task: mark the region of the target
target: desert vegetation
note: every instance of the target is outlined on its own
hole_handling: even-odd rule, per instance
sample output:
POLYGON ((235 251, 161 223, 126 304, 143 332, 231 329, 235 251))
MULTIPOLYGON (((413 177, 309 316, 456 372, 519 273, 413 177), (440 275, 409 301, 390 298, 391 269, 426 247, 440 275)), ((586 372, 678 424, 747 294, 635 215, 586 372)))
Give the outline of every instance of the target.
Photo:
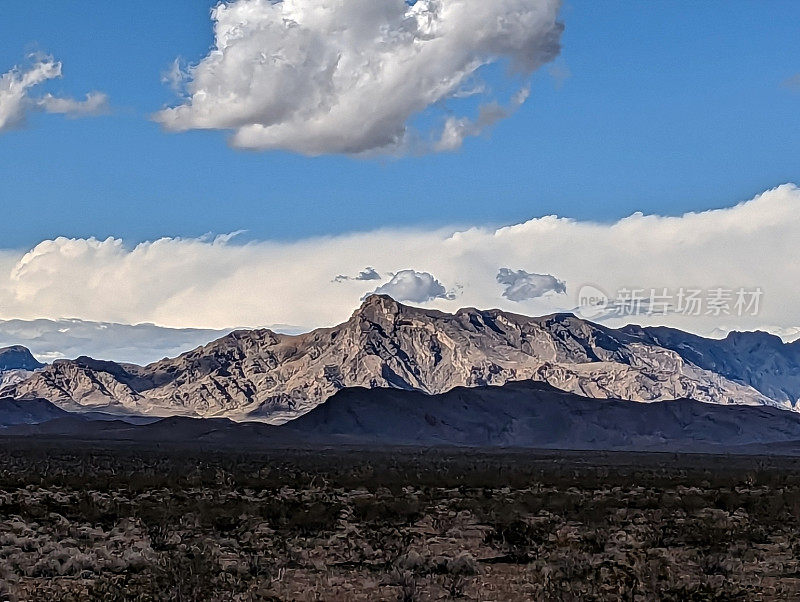
POLYGON ((800 461, 789 458, 698 456, 662 454, 329 449, 238 453, 230 450, 110 446, 103 449, 73 443, 10 441, 0 445, 0 600, 339 600, 667 600, 794 599, 800 594, 800 461))

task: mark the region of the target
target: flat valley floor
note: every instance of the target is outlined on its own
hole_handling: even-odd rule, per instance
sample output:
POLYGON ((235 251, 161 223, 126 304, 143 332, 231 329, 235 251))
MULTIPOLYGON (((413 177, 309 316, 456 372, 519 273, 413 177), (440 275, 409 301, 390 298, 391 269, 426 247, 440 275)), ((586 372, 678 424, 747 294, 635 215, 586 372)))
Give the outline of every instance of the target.
POLYGON ((212 600, 329 601, 428 600, 791 600, 800 598, 800 458, 577 452, 390 449, 335 449, 248 451, 67 442, 0 439, 0 600, 212 600))

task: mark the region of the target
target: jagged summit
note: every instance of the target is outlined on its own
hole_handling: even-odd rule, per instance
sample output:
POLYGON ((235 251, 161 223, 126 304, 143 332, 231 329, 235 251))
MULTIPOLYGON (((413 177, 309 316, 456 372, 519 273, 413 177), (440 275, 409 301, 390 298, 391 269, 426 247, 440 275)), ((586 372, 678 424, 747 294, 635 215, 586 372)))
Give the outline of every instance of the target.
POLYGON ((356 313, 358 313, 369 307, 398 308, 402 305, 389 295, 373 293, 364 297, 360 306, 356 313))
POLYGON ((402 312, 407 312, 410 308, 401 304, 388 295, 372 294, 364 298, 361 304, 351 316, 351 320, 357 320, 362 319, 382 322, 391 319, 402 312))
POLYGON ((453 314, 404 305, 385 295, 368 295, 347 322, 297 335, 285 335, 266 330, 240 330, 172 359, 167 359, 142 367, 85 358, 59 362, 0 392, 2 396, 46 398, 66 409, 103 408, 108 411, 263 420, 279 424, 310 411, 341 389, 351 387, 406 389, 437 395, 457 387, 505 384, 510 381, 534 380, 589 397, 647 401, 686 398, 721 404, 765 404, 793 408, 800 395, 800 348, 787 345, 763 351, 764 347, 733 344, 737 338, 715 341, 671 329, 630 327, 617 330, 594 324, 567 313, 528 317, 498 310, 462 309, 453 314))

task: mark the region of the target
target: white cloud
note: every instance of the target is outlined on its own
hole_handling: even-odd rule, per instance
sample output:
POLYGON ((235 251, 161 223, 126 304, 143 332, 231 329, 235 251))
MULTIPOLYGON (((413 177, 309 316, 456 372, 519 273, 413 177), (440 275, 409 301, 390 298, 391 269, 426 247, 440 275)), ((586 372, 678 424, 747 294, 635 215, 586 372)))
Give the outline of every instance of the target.
POLYGON ((61 239, 44 241, 29 251, 0 251, 0 318, 76 317, 88 320, 129 323, 149 322, 166 326, 217 328, 282 323, 308 327, 334 324, 347 318, 365 294, 375 289, 375 282, 355 280, 332 282, 332 274, 357 274, 368 264, 383 275, 409 269, 432 274, 446 291, 459 290, 454 299, 437 297, 425 305, 450 312, 462 306, 496 307, 529 315, 574 309, 583 284, 593 284, 609 294, 622 288, 761 287, 763 292, 760 315, 743 317, 703 315, 635 316, 639 323, 662 323, 701 333, 720 328, 754 329, 767 326, 788 331, 800 325, 800 264, 800 188, 787 184, 731 208, 667 217, 637 214, 607 225, 549 216, 498 229, 385 230, 292 242, 260 242, 241 244, 225 239, 164 239, 128 247, 121 240, 61 239), (499 269, 510 266, 555 275, 569 285, 568 292, 515 302, 504 297, 496 279, 499 269))
POLYGON ((63 114, 69 117, 93 116, 103 114, 108 112, 109 108, 107 95, 103 93, 93 92, 86 95, 86 99, 82 101, 69 98, 61 98, 48 94, 36 102, 37 106, 41 107, 45 112, 57 114, 63 114))
POLYGON ((96 93, 89 93, 84 101, 58 97, 48 94, 40 98, 34 98, 30 96, 31 89, 49 80, 61 77, 62 71, 62 64, 47 56, 37 56, 33 65, 26 70, 14 68, 0 77, 0 132, 19 127, 24 124, 27 114, 34 111, 63 114, 74 117, 100 114, 108 109, 106 94, 96 93))
POLYGON ((566 293, 566 284, 549 274, 543 274, 529 273, 523 270, 514 271, 507 268, 501 268, 496 277, 497 282, 505 286, 502 296, 512 301, 519 302, 539 298, 550 292, 557 293, 566 293))
MULTIPOLYGON (((516 95, 507 109, 501 109, 478 79, 482 66, 503 61, 510 64, 506 84, 527 79, 532 72, 557 56, 562 25, 556 21, 560 0, 417 0, 414 4, 399 0, 236 0, 220 4, 213 11, 215 48, 182 76, 187 95, 181 105, 163 110, 154 116, 167 130, 233 129, 232 145, 240 148, 289 150, 305 154, 397 152, 456 149, 466 136, 474 136, 524 103, 525 93, 516 95), (432 107, 441 107, 443 102, 467 96, 482 97, 484 105, 475 121, 463 116, 450 116, 439 133, 413 131, 408 121, 432 107)), ((174 85, 182 74, 177 62, 166 77, 174 85)))
POLYGON ((484 131, 516 111, 528 99, 529 88, 522 88, 512 99, 508 107, 501 106, 496 103, 487 104, 480 107, 478 117, 474 120, 464 117, 458 118, 449 116, 440 137, 434 148, 439 151, 449 151, 456 150, 462 146, 464 140, 468 137, 478 136, 484 131))
POLYGON ((388 295, 399 301, 405 301, 415 303, 425 303, 435 299, 448 299, 447 289, 431 274, 426 272, 419 272, 407 269, 398 272, 386 283, 373 290, 374 294, 388 295))
POLYGON ((31 88, 43 82, 61 76, 61 64, 49 59, 42 59, 27 71, 22 72, 15 68, 0 77, 0 132, 19 126, 24 122, 26 114, 35 104, 31 104, 28 93, 31 88))
POLYGON ((161 82, 168 85, 176 94, 181 94, 185 93, 185 86, 187 75, 185 71, 180 58, 176 58, 169 68, 162 73, 161 82))

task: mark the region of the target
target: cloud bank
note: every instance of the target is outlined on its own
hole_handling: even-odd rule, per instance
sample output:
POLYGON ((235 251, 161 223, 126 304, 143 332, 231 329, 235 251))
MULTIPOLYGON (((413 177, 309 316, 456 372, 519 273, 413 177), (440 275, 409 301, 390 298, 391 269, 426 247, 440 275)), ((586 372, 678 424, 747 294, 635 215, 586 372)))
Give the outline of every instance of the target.
POLYGON ((423 272, 431 276, 417 298, 438 293, 424 305, 450 312, 463 306, 496 307, 523 314, 543 314, 576 308, 578 292, 590 284, 608 293, 625 288, 762 288, 761 308, 757 316, 672 315, 636 316, 625 321, 666 324, 701 333, 718 330, 765 328, 793 332, 800 324, 800 261, 800 188, 786 184, 733 207, 672 217, 636 214, 608 225, 549 216, 502 228, 379 231, 292 242, 257 242, 242 245, 226 236, 215 240, 165 238, 128 247, 121 239, 59 239, 43 241, 28 251, 0 250, 0 318, 79 318, 96 321, 130 323, 148 322, 171 327, 221 328, 282 323, 305 327, 331 325, 346 319, 366 293, 376 290, 377 284, 417 282, 423 272), (551 275, 566 285, 568 293, 521 299, 541 289, 525 290, 516 301, 502 295, 512 276, 523 283, 529 274, 551 275), (382 280, 333 280, 336 274, 359 274, 367 264, 380 274, 395 274, 382 280), (514 272, 498 283, 498 272, 511 266, 514 272), (413 269, 414 277, 399 275, 413 269), (458 293, 442 296, 442 289, 458 293))
MULTIPOLYGON (((207 56, 183 74, 186 95, 182 104, 162 110, 153 117, 168 130, 213 129, 234 130, 231 142, 235 147, 259 150, 282 149, 309 155, 412 152, 457 149, 466 136, 474 136, 514 111, 527 98, 526 80, 536 69, 557 57, 562 26, 557 20, 560 0, 290 0, 236 0, 219 4, 213 11, 215 46, 207 56), (498 62, 508 63, 507 83, 520 89, 506 106, 502 106, 479 81, 481 67, 498 62), (480 105, 477 117, 448 115, 444 102, 473 95, 480 105), (440 107, 445 125, 417 132, 408 122, 432 107, 440 107)), ((174 83, 181 77, 174 67, 167 78, 174 83)))
POLYGON ((28 114, 32 112, 41 112, 61 114, 71 117, 77 117, 102 114, 108 110, 108 103, 106 94, 95 92, 88 94, 85 100, 81 101, 69 98, 63 98, 47 94, 39 98, 31 96, 32 89, 46 81, 62 77, 62 64, 51 57, 39 56, 31 67, 26 70, 14 68, 0 77, 0 133, 23 126, 28 114))

